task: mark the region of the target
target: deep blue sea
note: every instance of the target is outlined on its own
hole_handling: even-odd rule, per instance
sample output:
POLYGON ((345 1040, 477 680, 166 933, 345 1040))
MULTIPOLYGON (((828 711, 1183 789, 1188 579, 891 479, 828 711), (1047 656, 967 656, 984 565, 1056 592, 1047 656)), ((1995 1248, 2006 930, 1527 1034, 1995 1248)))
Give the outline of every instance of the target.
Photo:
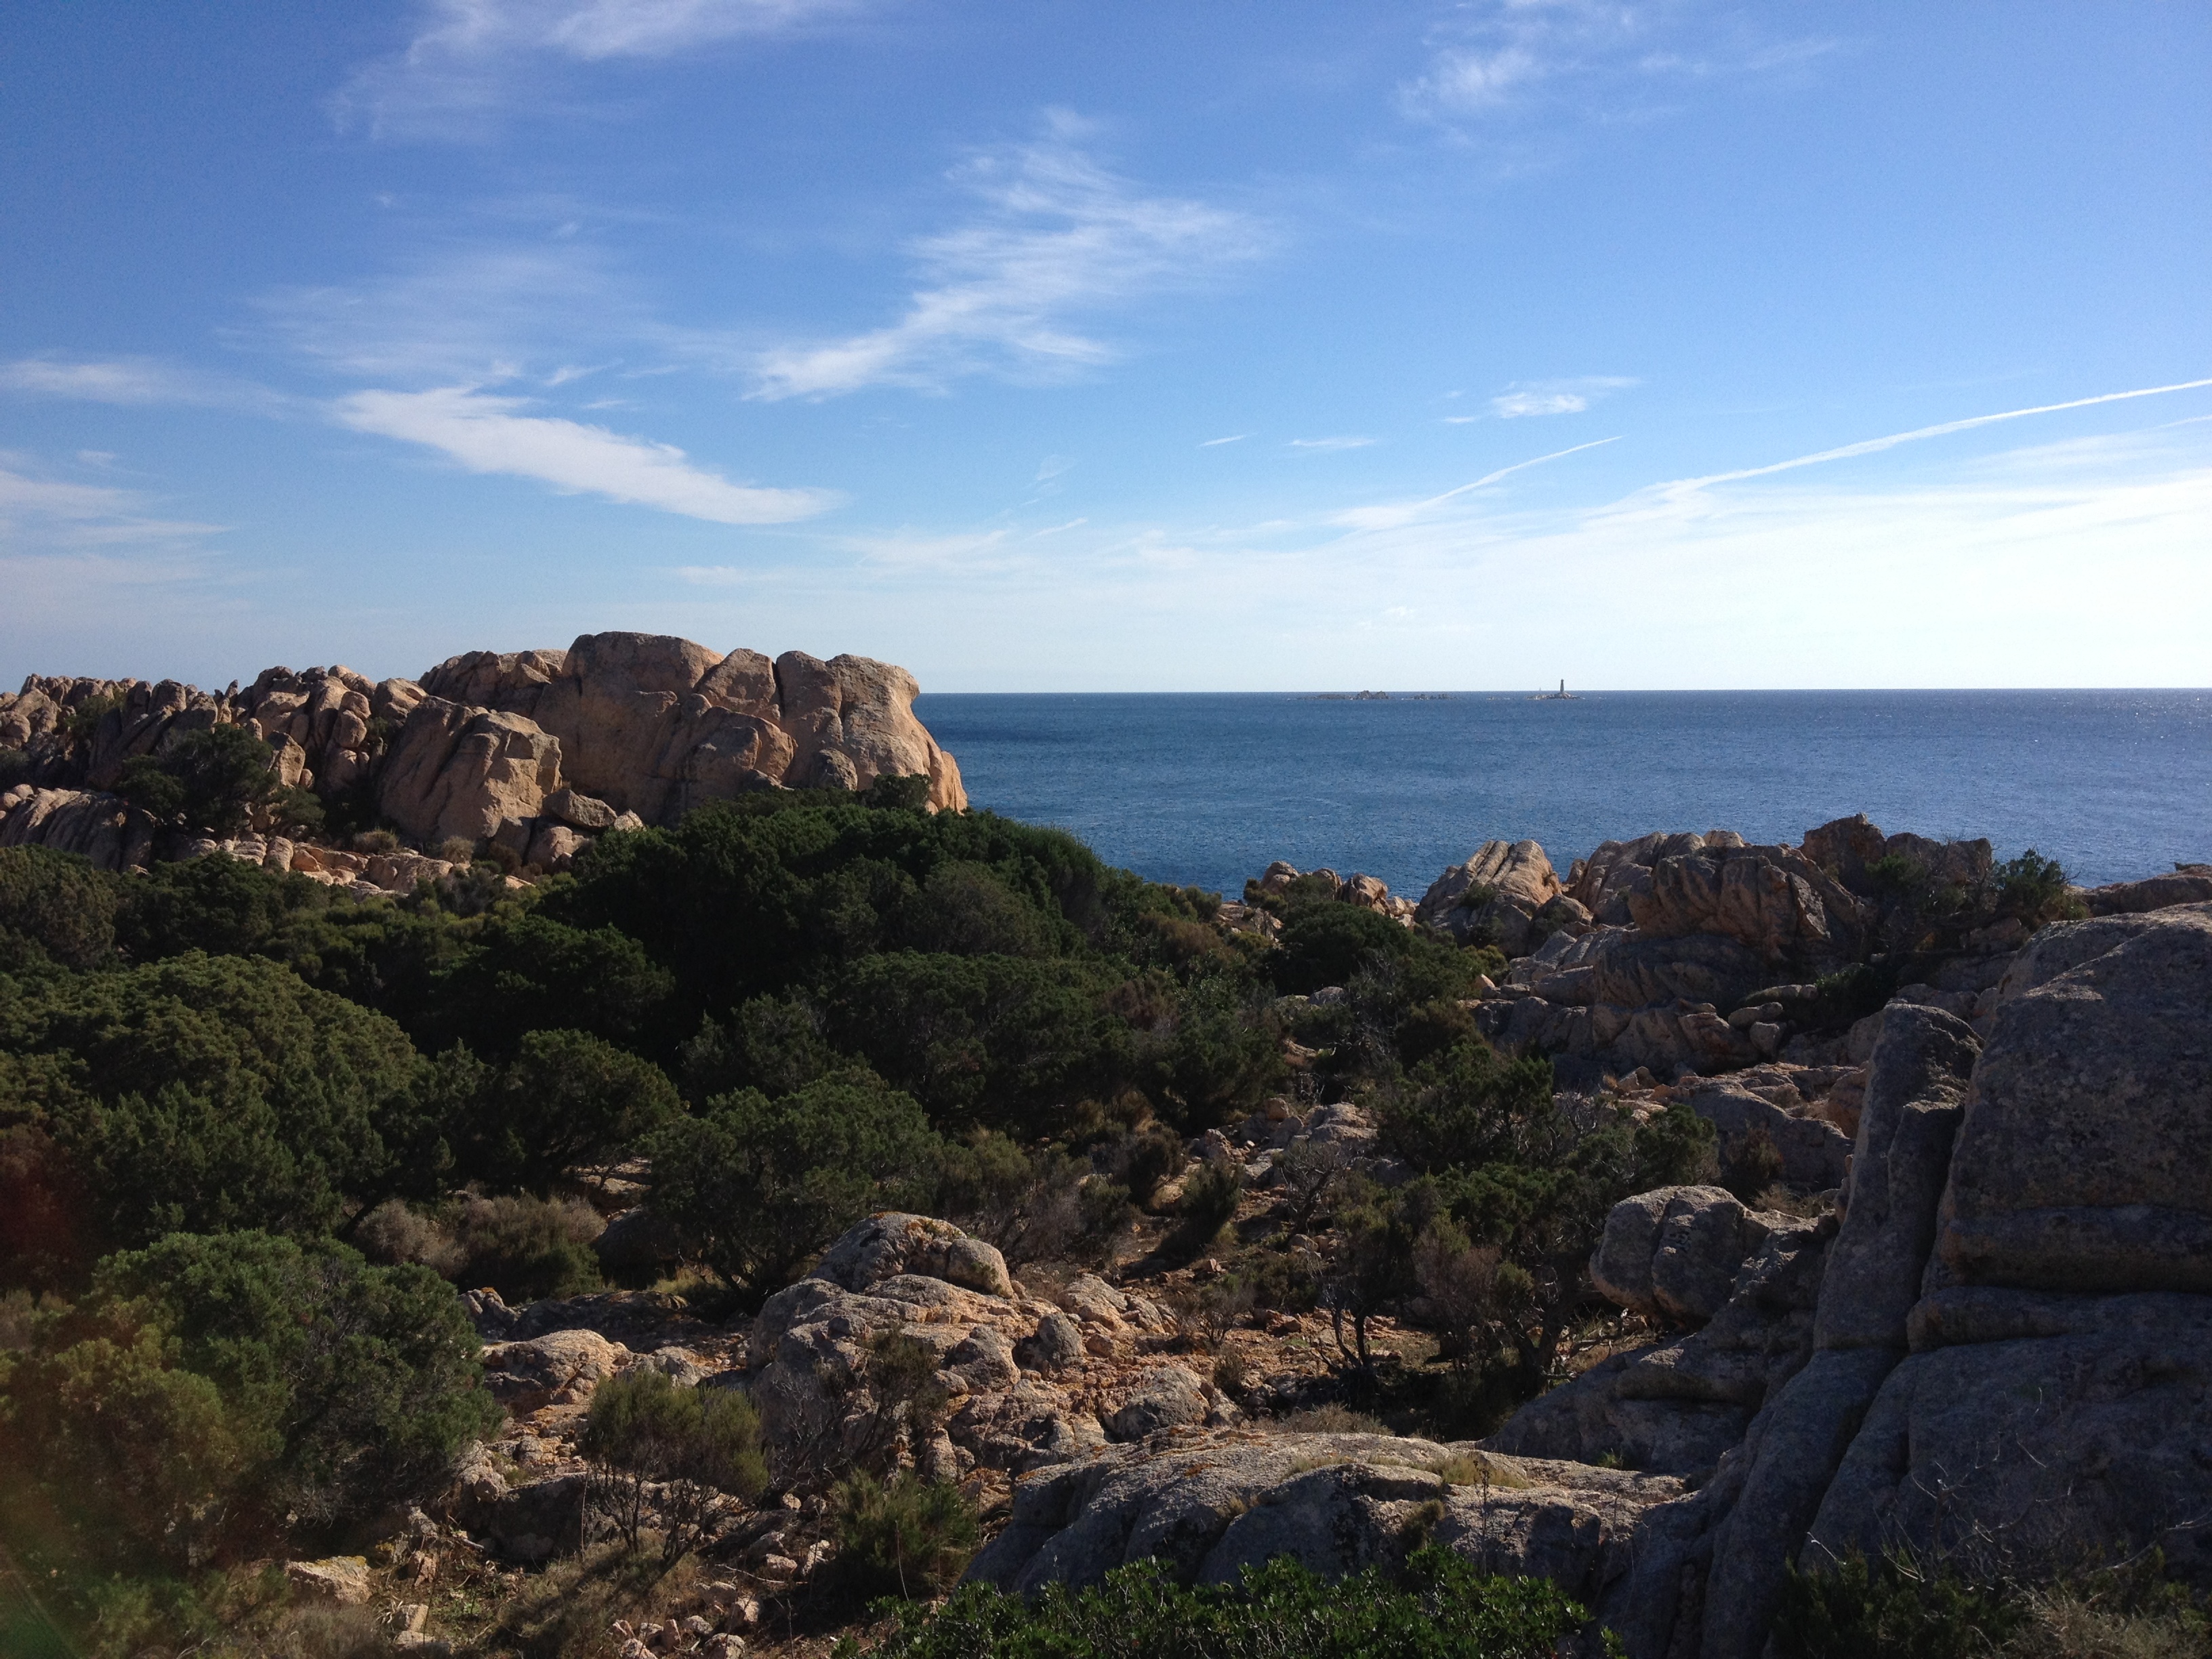
POLYGON ((2212 860, 2212 690, 1592 693, 1571 702, 1534 702, 1524 694, 1456 693, 1445 701, 1330 702, 1290 695, 927 694, 915 711, 959 763, 973 805, 1073 832, 1109 860, 1152 878, 1234 892, 1273 860, 1379 876, 1395 891, 1418 896, 1437 873, 1492 837, 1537 839, 1561 872, 1601 842, 1658 830, 1735 829, 1753 842, 1797 841, 1809 827, 1862 810, 1885 830, 1991 839, 2001 859, 2033 847, 2086 885, 2164 872, 2177 861, 2212 860))

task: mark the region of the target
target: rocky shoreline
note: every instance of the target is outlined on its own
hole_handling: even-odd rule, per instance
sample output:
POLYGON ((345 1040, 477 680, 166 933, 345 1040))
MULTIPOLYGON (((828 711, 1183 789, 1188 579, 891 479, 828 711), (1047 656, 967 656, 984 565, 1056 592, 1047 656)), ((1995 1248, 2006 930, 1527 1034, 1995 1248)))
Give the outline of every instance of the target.
MULTIPOLYGON (((1838 939, 1863 943, 1880 924, 1869 896, 1798 848, 1758 848, 1721 833, 1610 843, 1559 882, 1533 843, 1490 843, 1410 906, 1369 881, 1321 872, 1340 899, 1405 922, 1477 929, 1502 911, 1520 953, 1474 1010, 1498 1040, 1627 1066, 1600 1086, 1631 1115, 1686 1103, 1729 1140, 1761 1128, 1782 1152, 1782 1186, 1818 1195, 1791 1212, 1762 1211, 1710 1184, 1660 1188, 1620 1204, 1589 1267, 1595 1291, 1623 1311, 1629 1340, 1475 1443, 1300 1428, 1297 1403, 1328 1395, 1324 1317, 1254 1314, 1206 1343, 1187 1310, 1207 1265, 1121 1287, 1094 1274, 1028 1285, 988 1245, 923 1216, 879 1216, 854 1229, 754 1319, 683 1352, 594 1350, 573 1376, 720 1356, 704 1382, 749 1389, 771 1443, 789 1456, 873 1431, 867 1345, 889 1332, 927 1344, 947 1401, 943 1429, 910 1454, 923 1472, 962 1483, 1001 1519, 968 1577, 1016 1591, 1094 1583, 1124 1563, 1157 1555, 1188 1580, 1230 1583, 1244 1565, 1286 1555, 1329 1577, 1401 1562, 1418 1534, 1504 1572, 1548 1576, 1583 1601, 1635 1659, 1752 1659, 1763 1650, 1787 1570, 1901 1547, 2031 1578, 2156 1547, 2181 1583, 2212 1589, 2212 1185, 2210 871, 2064 896, 2099 915, 2026 930, 1967 927, 1933 971, 1837 1030, 1821 1028, 1804 983, 1755 984, 1776 971, 1833 973, 1838 939), (1557 994, 1606 974, 1635 987, 1743 988, 1663 1005, 1665 1032, 1706 1032, 1699 1042, 1576 1048, 1552 1012, 1605 1006, 1557 994), (1233 1392, 1201 1358, 1235 1354, 1233 1392)), ((1190 1143, 1193 1158, 1237 1170, 1246 1217, 1277 1216, 1290 1149, 1330 1143, 1382 1181, 1398 1180, 1357 1108, 1278 1106, 1190 1143)), ((790 1600, 834 1557, 817 1502, 806 1498, 742 1553, 744 1607, 790 1600)), ((498 1483, 477 1470, 451 1515, 523 1555, 548 1547, 539 1521, 565 1487, 498 1483)), ((572 1332, 489 1348, 496 1375, 543 1376, 572 1332)), ((1986 843, 1921 844, 1934 863, 1985 879, 1986 843)), ((1813 848, 1899 846, 1856 818, 1808 835, 1813 848)), ((523 1419, 539 1447, 559 1441, 560 1401, 523 1419)), ((1314 878, 1279 865, 1251 885, 1255 901, 1314 878)), ((1265 933, 1267 910, 1224 905, 1221 928, 1265 933)), ((517 1407, 548 1398, 529 1381, 506 1384, 517 1407)), ((535 1329, 571 1316, 544 1304, 522 1316, 535 1329)), ((478 1313, 489 1335, 515 1330, 495 1309, 478 1313)))

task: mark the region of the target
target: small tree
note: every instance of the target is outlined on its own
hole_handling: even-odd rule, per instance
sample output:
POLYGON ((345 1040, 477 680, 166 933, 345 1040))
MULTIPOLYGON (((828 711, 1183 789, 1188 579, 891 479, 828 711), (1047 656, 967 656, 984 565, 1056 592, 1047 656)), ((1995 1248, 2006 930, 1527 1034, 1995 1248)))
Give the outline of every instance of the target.
POLYGON ((115 792, 161 822, 218 839, 236 836, 247 828, 256 806, 289 794, 273 770, 275 757, 270 746, 241 726, 221 725, 208 730, 189 732, 150 755, 135 757, 125 763, 115 792))
POLYGON ((857 1469, 840 1482, 835 1491, 842 1565, 848 1576, 867 1581, 867 1588, 907 1598, 937 1596, 951 1588, 974 1552, 980 1535, 976 1513, 957 1486, 948 1481, 926 1481, 910 1471, 902 1471, 885 1484, 857 1469))
POLYGON ((593 1502, 612 1518, 631 1552, 640 1548, 649 1485, 659 1488, 654 1495, 662 1522, 661 1554, 664 1565, 672 1565, 701 1541, 716 1493, 751 1502, 765 1489, 768 1471, 760 1449, 758 1418, 750 1401, 738 1390, 679 1387, 663 1371, 641 1368, 605 1381, 593 1393, 578 1448, 594 1466, 589 1489, 593 1502))
POLYGON ((655 1171, 651 1207, 673 1223, 692 1252, 742 1296, 756 1301, 787 1283, 839 1232, 882 1202, 915 1188, 934 1169, 937 1142, 918 1104, 861 1067, 827 1078, 774 1102, 751 1089, 710 1100, 702 1116, 677 1120, 647 1143, 655 1171))

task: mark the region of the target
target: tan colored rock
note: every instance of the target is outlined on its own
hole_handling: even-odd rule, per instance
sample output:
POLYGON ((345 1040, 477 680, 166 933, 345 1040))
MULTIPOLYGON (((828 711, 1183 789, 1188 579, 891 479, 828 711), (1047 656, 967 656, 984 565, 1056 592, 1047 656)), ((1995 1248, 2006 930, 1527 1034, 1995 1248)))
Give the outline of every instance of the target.
POLYGON ((529 842, 525 860, 550 873, 559 873, 570 868, 576 855, 590 846, 592 839, 562 824, 541 825, 529 842))
POLYGON ((495 1399, 520 1414, 550 1403, 577 1403, 587 1399, 600 1381, 615 1373, 628 1358, 628 1351, 593 1330, 571 1329, 553 1332, 531 1340, 488 1345, 483 1352, 486 1387, 495 1399))
POLYGON ((351 1556, 286 1563, 285 1577, 295 1588, 325 1601, 341 1606, 362 1606, 369 1601, 371 1592, 368 1565, 364 1557, 351 1556))
POLYGON ((696 805, 757 789, 781 787, 863 787, 885 774, 927 775, 935 808, 965 806, 957 767, 911 714, 915 684, 904 670, 853 656, 824 661, 791 652, 772 665, 758 653, 739 649, 720 657, 703 646, 671 636, 611 633, 581 636, 565 653, 472 653, 451 659, 425 678, 432 693, 526 715, 561 741, 564 775, 580 791, 650 823, 669 823, 696 805))
POLYGON ((1443 923, 1450 912, 1465 908, 1464 901, 1472 889, 1489 889, 1495 897, 1517 903, 1530 915, 1564 890, 1557 875, 1539 842, 1492 841, 1484 843, 1467 861, 1443 872, 1429 888, 1416 908, 1416 919, 1425 923, 1443 923))
POLYGON ((560 787, 562 755, 559 742, 526 718, 426 697, 418 704, 387 757, 380 778, 379 798, 381 813, 412 838, 431 846, 454 836, 481 842, 492 837, 504 819, 535 817, 546 795, 560 787))

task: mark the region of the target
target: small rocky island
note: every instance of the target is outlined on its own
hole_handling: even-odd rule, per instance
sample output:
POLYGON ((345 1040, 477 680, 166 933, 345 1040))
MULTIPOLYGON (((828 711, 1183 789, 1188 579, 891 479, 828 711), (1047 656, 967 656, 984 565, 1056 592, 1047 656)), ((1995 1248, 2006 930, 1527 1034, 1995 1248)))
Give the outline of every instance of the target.
MULTIPOLYGON (((1356 1578, 1311 1617, 1507 1618, 1494 1575, 1545 1583, 1498 1652, 1729 1659, 1805 1651, 1879 1590, 2033 1633, 2100 1618, 2151 1653, 2191 1651, 2212 1580, 2212 865, 2083 890, 2049 861, 1840 818, 1774 845, 1717 829, 1608 841, 1559 868, 1535 842, 1486 841, 1414 900, 1369 877, 1272 865, 1232 898, 1139 881, 1062 836, 967 811, 957 767, 915 719, 903 670, 614 633, 555 650, 456 657, 412 682, 273 669, 244 689, 35 678, 0 708, 0 1536, 38 1596, 0 1578, 9 1628, 96 1632, 113 1583, 188 1583, 246 1651, 595 1654, 950 1654, 951 1632, 1189 1601, 1232 1621, 1263 1566, 1279 1595, 1356 1578)), ((150 1609, 137 1628, 154 1652, 215 1637, 150 1609)))

